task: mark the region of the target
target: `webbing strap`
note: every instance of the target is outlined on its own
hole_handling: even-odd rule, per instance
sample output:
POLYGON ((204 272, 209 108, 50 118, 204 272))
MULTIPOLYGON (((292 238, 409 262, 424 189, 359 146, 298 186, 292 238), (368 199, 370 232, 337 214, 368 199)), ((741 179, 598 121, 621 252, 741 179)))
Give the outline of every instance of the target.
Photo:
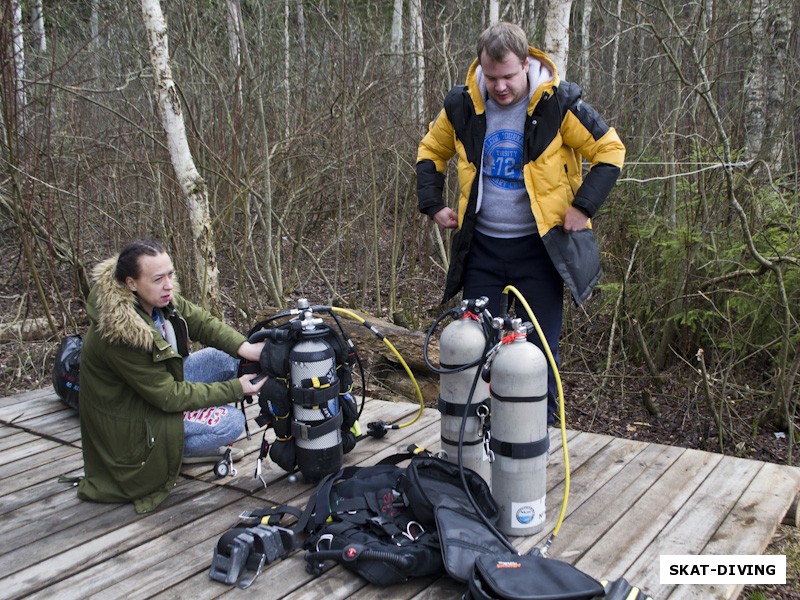
POLYGON ((473 417, 477 416, 478 407, 487 406, 489 399, 485 398, 479 402, 474 402, 469 405, 469 410, 465 410, 468 404, 450 402, 445 400, 440 396, 438 396, 438 410, 442 415, 463 417, 466 413, 468 417, 473 417))
POLYGON ((307 423, 295 421, 292 424, 292 434, 296 439, 309 440, 313 440, 341 428, 343 421, 343 414, 340 412, 332 418, 322 422, 311 423, 307 423))
POLYGON ((539 396, 503 396, 499 395, 492 389, 492 397, 500 401, 509 402, 538 402, 543 401, 547 399, 547 393, 539 396))
POLYGON ((489 447, 495 454, 516 459, 524 459, 536 457, 546 453, 548 451, 550 443, 549 436, 533 442, 523 443, 518 443, 504 442, 494 437, 490 438, 489 447))
POLYGON ((330 400, 338 398, 340 389, 338 377, 334 382, 324 387, 311 387, 307 388, 299 387, 291 387, 291 396, 292 402, 305 408, 311 408, 325 404, 330 400))
MULTIPOLYGON (((464 440, 462 444, 464 446, 472 446, 484 443, 483 442, 483 437, 480 437, 474 440, 464 440)), ((458 446, 459 444, 458 440, 454 441, 442 436, 440 442, 448 444, 452 446, 458 446)))

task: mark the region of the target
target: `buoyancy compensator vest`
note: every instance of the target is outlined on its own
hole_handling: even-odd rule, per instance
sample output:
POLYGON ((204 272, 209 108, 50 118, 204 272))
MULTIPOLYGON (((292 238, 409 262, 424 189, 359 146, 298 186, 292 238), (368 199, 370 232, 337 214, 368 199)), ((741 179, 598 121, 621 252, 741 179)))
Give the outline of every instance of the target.
POLYGON ((341 467, 343 455, 353 449, 357 438, 351 430, 358 417, 358 408, 351 393, 354 353, 338 333, 316 316, 305 300, 300 300, 291 320, 273 328, 255 327, 248 339, 252 342, 266 342, 260 359, 261 371, 269 377, 259 393, 260 416, 255 421, 260 425, 272 426, 277 438, 269 449, 269 457, 283 469, 290 472, 298 468, 306 480, 317 481, 326 475, 337 472, 341 467))

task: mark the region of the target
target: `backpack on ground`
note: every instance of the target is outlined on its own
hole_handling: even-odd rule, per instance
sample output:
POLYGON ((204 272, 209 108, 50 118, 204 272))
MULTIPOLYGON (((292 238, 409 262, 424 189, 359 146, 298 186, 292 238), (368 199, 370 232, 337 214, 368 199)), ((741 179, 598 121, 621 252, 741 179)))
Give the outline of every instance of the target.
POLYGON ((83 342, 82 337, 75 333, 62 339, 56 352, 52 375, 52 381, 55 392, 66 405, 75 410, 79 409, 79 378, 80 358, 83 342))

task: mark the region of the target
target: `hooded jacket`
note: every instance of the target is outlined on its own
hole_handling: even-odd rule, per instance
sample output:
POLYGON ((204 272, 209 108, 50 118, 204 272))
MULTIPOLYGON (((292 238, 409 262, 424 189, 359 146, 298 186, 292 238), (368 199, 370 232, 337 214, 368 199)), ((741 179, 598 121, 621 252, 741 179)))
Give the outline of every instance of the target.
MULTIPOLYGON (((615 130, 608 127, 596 110, 582 101, 580 88, 576 84, 560 81, 555 65, 549 57, 531 46, 528 54, 551 70, 552 79, 541 84, 533 91, 527 110, 523 143, 523 177, 538 231, 554 265, 559 272, 577 304, 585 300, 600 277, 599 251, 591 228, 567 234, 562 227, 565 213, 570 206, 576 206, 590 218, 596 213, 618 178, 625 157, 625 148, 615 130), (581 168, 582 158, 590 163, 589 173, 583 179, 581 168)), ((420 143, 417 158, 417 186, 420 211, 432 217, 444 207, 443 192, 447 163, 452 156, 458 154, 458 230, 453 238, 451 256, 443 302, 455 296, 463 286, 464 268, 476 222, 476 208, 486 126, 485 104, 477 76, 479 61, 475 59, 468 72, 466 85, 455 86, 445 98, 444 106, 420 143)))
POLYGON ((84 338, 80 367, 80 418, 85 477, 78 484, 78 497, 99 502, 118 502, 133 501, 137 512, 149 512, 162 502, 175 485, 181 467, 184 441, 183 411, 222 405, 242 398, 243 390, 238 379, 209 384, 185 382, 183 376, 183 358, 189 354, 189 339, 217 348, 235 356, 245 337, 176 293, 171 303, 163 311, 175 330, 178 352, 157 331, 150 316, 143 311, 132 292, 114 278, 117 256, 100 263, 92 273, 95 280, 87 305, 90 326, 84 338))

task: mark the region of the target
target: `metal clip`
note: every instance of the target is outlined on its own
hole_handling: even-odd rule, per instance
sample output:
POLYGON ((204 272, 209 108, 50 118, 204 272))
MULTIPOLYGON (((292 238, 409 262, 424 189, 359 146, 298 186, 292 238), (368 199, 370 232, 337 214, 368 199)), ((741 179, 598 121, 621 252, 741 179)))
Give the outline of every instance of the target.
POLYGON ((487 430, 484 436, 483 442, 484 452, 488 458, 490 463, 494 462, 495 458, 494 452, 490 448, 491 432, 487 430))
POLYGON ((316 543, 315 548, 317 552, 321 551, 320 547, 320 543, 327 542, 328 549, 330 549, 333 538, 333 534, 324 534, 319 537, 316 543))
POLYGON ((262 475, 262 459, 258 458, 257 460, 255 473, 254 475, 254 479, 260 479, 265 489, 267 489, 267 485, 262 475))
POLYGON ((479 419, 477 428, 475 432, 477 436, 483 436, 485 428, 485 422, 490 413, 488 405, 484 404, 480 404, 476 409, 476 415, 479 419))

